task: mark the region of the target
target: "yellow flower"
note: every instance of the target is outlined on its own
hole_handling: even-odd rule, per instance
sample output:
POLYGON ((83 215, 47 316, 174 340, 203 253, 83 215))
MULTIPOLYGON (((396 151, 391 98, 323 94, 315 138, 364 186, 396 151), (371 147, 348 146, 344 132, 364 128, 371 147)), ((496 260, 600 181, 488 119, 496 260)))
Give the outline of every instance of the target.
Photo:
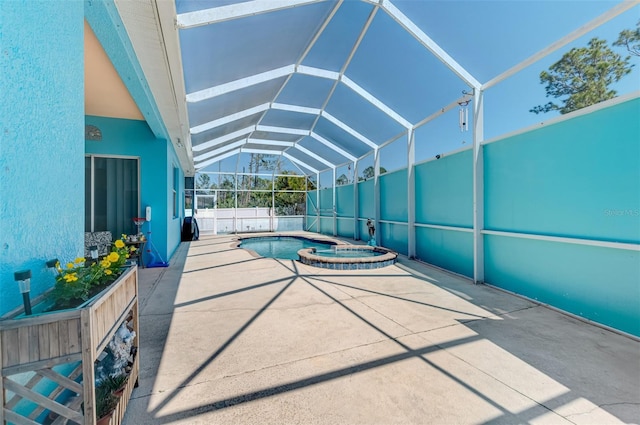
POLYGON ((122 235, 121 233, 121 239, 125 239, 127 236, 127 235, 123 233, 122 235))
POLYGON ((111 275, 112 273, 113 272, 109 269, 106 269, 104 273, 106 274, 104 275, 111 275))
POLYGON ((117 240, 116 240, 114 244, 116 248, 120 249, 124 247, 125 245, 123 241, 119 239, 117 240))
POLYGON ((112 262, 116 262, 120 258, 118 253, 114 252, 111 252, 107 257, 108 260, 112 262))
POLYGON ((75 264, 78 264, 83 263, 87 260, 86 259, 82 257, 79 257, 74 260, 75 264))
POLYGON ((107 259, 105 259, 101 261, 100 264, 103 268, 107 268, 111 266, 111 262, 107 259))
POLYGON ((69 273, 64 276, 65 281, 69 283, 70 282, 77 281, 78 279, 76 273, 69 273))
POLYGON ((74 263, 70 263, 72 262, 68 263, 67 264, 67 268, 70 269, 74 268, 74 263))
POLYGON ((130 252, 134 252, 136 251, 136 247, 135 246, 131 246, 130 248, 130 252))

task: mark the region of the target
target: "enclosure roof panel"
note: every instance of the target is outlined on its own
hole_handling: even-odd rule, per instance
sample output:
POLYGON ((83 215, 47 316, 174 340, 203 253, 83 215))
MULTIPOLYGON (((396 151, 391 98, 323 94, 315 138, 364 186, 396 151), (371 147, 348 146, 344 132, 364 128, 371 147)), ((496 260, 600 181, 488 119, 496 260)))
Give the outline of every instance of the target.
MULTIPOLYGON (((135 16, 153 22, 164 43, 165 67, 170 71, 177 110, 185 116, 180 122, 186 144, 172 139, 174 146, 186 145, 195 158, 233 144, 232 151, 195 163, 213 165, 247 149, 257 151, 283 150, 283 157, 312 174, 368 155, 394 138, 410 134, 427 120, 458 107, 460 99, 472 100, 476 95, 545 57, 544 68, 552 64, 549 54, 559 55, 563 49, 621 14, 637 12, 638 0, 585 2, 583 8, 571 1, 530 1, 334 0, 173 0, 148 8, 149 16, 135 16), (243 140, 250 146, 238 145, 243 140)), ((139 31, 127 30, 137 51, 150 48, 139 31)), ((538 84, 539 69, 528 78, 538 84)), ((122 7, 120 13, 133 13, 122 7)))

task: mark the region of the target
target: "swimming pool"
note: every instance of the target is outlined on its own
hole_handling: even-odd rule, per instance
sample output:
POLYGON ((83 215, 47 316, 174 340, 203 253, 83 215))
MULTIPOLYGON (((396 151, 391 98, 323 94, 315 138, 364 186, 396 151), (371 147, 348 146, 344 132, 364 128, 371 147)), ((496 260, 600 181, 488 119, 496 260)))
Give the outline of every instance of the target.
POLYGON ((241 240, 240 247, 246 249, 254 251, 261 256, 271 258, 295 260, 299 260, 298 251, 302 249, 312 248, 322 250, 326 250, 333 245, 335 245, 335 242, 323 242, 300 237, 286 236, 269 236, 265 237, 254 237, 244 238, 241 240))
POLYGON ((337 241, 313 239, 301 236, 290 236, 276 235, 274 236, 249 236, 240 238, 239 247, 252 251, 263 257, 280 259, 297 260, 305 264, 317 267, 338 270, 350 270, 371 269, 384 267, 394 264, 398 254, 386 248, 363 245, 352 245, 337 241))

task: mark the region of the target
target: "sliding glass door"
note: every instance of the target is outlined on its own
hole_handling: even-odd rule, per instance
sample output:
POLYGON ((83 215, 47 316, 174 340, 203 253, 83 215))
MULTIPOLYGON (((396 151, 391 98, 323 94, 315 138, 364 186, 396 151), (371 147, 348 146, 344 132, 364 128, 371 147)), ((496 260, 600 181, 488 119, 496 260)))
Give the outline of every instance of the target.
POLYGON ((89 232, 104 231, 110 231, 114 239, 123 234, 133 234, 137 230, 132 220, 139 215, 139 158, 92 156, 85 157, 85 231, 89 232))

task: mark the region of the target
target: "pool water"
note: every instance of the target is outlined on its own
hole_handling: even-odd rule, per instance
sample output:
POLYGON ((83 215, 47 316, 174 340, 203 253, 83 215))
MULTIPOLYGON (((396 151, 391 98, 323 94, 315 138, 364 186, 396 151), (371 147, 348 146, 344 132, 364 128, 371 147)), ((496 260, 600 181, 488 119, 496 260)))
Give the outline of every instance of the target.
POLYGON ((302 238, 288 237, 260 237, 258 238, 250 238, 242 240, 240 246, 242 248, 249 249, 254 251, 263 257, 281 259, 298 260, 298 250, 305 248, 315 248, 318 250, 326 250, 334 244, 317 242, 302 238))
POLYGON ((382 255, 384 253, 376 252, 371 250, 359 249, 337 249, 316 249, 315 254, 322 257, 343 258, 354 258, 373 257, 382 255))

